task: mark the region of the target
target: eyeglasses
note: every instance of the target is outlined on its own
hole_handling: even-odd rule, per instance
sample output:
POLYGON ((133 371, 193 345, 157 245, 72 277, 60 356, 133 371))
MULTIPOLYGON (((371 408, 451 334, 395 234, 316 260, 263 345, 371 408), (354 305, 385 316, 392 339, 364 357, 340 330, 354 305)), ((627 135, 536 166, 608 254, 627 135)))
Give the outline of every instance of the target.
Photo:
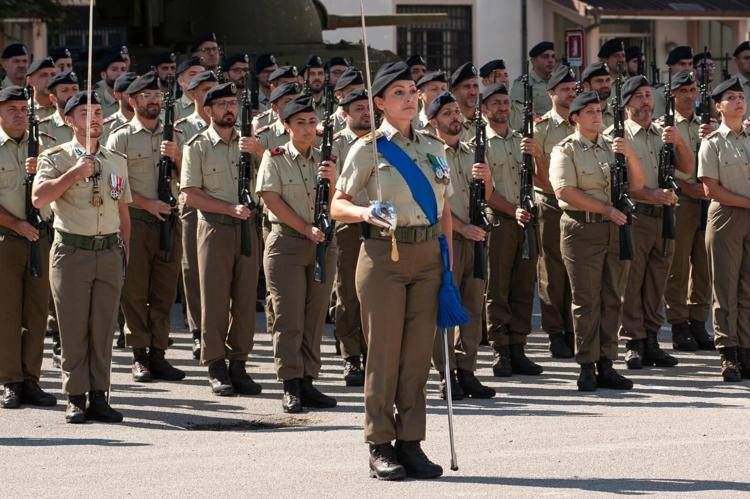
POLYGON ((219 49, 218 47, 204 47, 199 50, 199 51, 203 53, 210 54, 214 53, 218 53, 219 49))
POLYGON ((222 110, 227 109, 234 108, 238 105, 238 101, 237 100, 234 100, 230 101, 219 101, 211 103, 211 107, 218 108, 216 109, 222 110))

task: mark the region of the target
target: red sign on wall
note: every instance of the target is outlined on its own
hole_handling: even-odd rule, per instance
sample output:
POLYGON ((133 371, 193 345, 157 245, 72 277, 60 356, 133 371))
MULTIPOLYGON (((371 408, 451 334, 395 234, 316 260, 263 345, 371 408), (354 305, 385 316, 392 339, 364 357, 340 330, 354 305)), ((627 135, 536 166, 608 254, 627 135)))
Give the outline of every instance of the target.
POLYGON ((582 67, 584 64, 585 55, 584 38, 584 31, 580 29, 565 30, 566 52, 566 57, 570 66, 577 67, 582 67))

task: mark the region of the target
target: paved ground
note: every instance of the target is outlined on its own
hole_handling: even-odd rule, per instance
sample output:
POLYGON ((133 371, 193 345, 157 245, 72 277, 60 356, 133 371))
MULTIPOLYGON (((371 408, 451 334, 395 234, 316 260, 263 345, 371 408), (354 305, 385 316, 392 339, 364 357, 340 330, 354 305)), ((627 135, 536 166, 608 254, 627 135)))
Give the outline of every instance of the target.
MULTIPOLYGON (((262 396, 221 398, 210 395, 204 369, 191 360, 188 334, 176 327, 176 344, 167 355, 189 374, 182 383, 133 384, 129 374, 129 355, 116 349, 113 371, 113 404, 126 415, 122 425, 64 425, 62 401, 55 408, 0 411, 0 481, 3 497, 120 496, 277 496, 294 497, 419 496, 509 496, 689 493, 704 496, 750 494, 750 382, 734 385, 721 384, 716 353, 680 354, 680 368, 646 370, 633 376, 637 387, 626 394, 603 390, 583 396, 574 390, 578 367, 571 362, 552 362, 546 353, 546 343, 539 332, 531 336, 530 355, 545 366, 542 378, 516 377, 499 382, 491 378, 489 350, 482 350, 479 377, 499 391, 497 399, 456 403, 456 438, 460 471, 448 471, 449 453, 445 404, 438 397, 435 373, 428 386, 428 439, 424 446, 429 455, 447 469, 441 480, 381 483, 367 477, 367 449, 362 440, 362 390, 346 388, 340 380, 340 362, 335 356, 330 338, 326 337, 321 387, 339 400, 339 407, 332 411, 312 412, 296 417, 283 415, 280 405, 281 387, 273 374, 270 337, 260 332, 249 369, 264 388, 262 396)), ((58 372, 53 370, 47 349, 42 384, 61 398, 58 372)), ((260 315, 257 328, 264 330, 260 315)))

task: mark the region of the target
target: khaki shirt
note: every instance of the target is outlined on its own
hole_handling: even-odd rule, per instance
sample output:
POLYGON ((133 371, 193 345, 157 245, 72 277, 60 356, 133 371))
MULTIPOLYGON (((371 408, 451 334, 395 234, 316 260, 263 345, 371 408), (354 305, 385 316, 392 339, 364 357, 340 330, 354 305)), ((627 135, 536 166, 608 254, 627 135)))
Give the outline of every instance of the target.
POLYGON ((253 117, 252 124, 253 130, 257 132, 262 128, 269 126, 279 119, 279 118, 273 110, 270 108, 260 113, 253 117))
POLYGON ((664 115, 666 110, 666 96, 665 92, 666 88, 666 84, 662 83, 655 87, 652 87, 652 91, 654 104, 654 110, 652 116, 655 119, 664 115))
MULTIPOLYGON (((545 114, 551 109, 552 105, 551 99, 547 93, 547 81, 536 74, 532 68, 529 72, 529 78, 532 89, 532 97, 534 113, 537 117, 545 114)), ((513 82, 509 93, 510 101, 520 105, 519 109, 522 109, 524 95, 523 90, 523 84, 521 80, 522 77, 518 77, 513 82)))
POLYGON ((270 91, 268 96, 261 90, 259 93, 259 111, 262 112, 266 111, 271 109, 271 104, 269 99, 270 95, 270 91))
MULTIPOLYGON (((91 205, 95 182, 91 181, 80 181, 73 185, 51 204, 55 217, 53 226, 57 231, 86 236, 97 236, 117 233, 120 229, 119 204, 132 202, 125 156, 100 146, 95 156, 97 163, 101 168, 98 185, 103 202, 98 208, 91 205), (113 199, 112 193, 118 184, 121 189, 119 199, 113 199)), ((39 158, 38 172, 35 178, 35 185, 39 185, 46 180, 58 178, 74 166, 84 149, 77 141, 73 140, 43 152, 39 158)))
POLYGON ((615 117, 611 106, 607 105, 602 114, 602 129, 605 130, 614 125, 615 117))
POLYGON ((8 136, 4 130, 0 127, 0 206, 18 219, 26 220, 26 209, 25 162, 28 151, 28 131, 25 131, 20 141, 15 140, 8 136))
POLYGON ((259 129, 256 132, 256 137, 263 145, 265 149, 271 149, 282 146, 290 140, 290 137, 280 119, 274 122, 270 125, 259 129))
POLYGON ((466 224, 471 223, 469 210, 470 196, 470 188, 473 180, 472 171, 472 167, 474 163, 474 145, 466 142, 459 142, 456 149, 444 143, 444 148, 449 167, 450 167, 451 181, 454 193, 449 200, 452 214, 466 224))
POLYGON ((333 130, 334 134, 346 128, 346 120, 343 114, 344 112, 343 107, 337 107, 333 115, 333 120, 334 126, 333 130))
POLYGON ((56 112, 56 107, 52 104, 45 106, 40 105, 35 99, 34 102, 35 113, 37 120, 41 120, 50 116, 56 112))
POLYGON ((73 130, 65 122, 59 112, 56 112, 48 117, 39 121, 39 127, 40 135, 43 133, 53 137, 56 145, 60 145, 73 139, 73 130))
POLYGON ((107 140, 112 131, 120 127, 131 120, 124 116, 119 109, 117 112, 107 118, 103 121, 102 134, 99 140, 102 143, 106 143, 107 140))
POLYGON ((101 80, 96 84, 94 89, 101 103, 102 114, 106 118, 118 111, 119 107, 119 104, 117 100, 114 96, 113 91, 107 84, 105 80, 101 80))
POLYGON ((342 173, 337 182, 337 189, 354 198, 359 192, 365 190, 369 200, 378 200, 377 181, 376 174, 379 179, 383 198, 381 201, 390 202, 397 211, 397 226, 425 226, 430 224, 425 214, 414 199, 406 182, 396 168, 380 154, 373 158, 373 139, 382 136, 395 143, 410 156, 430 182, 436 197, 438 212, 438 218, 442 217, 442 211, 445 200, 453 194, 453 187, 438 180, 429 159, 432 155, 445 161, 444 143, 439 139, 427 133, 413 132, 413 139, 405 137, 385 119, 374 136, 370 134, 355 142, 346 158, 342 173))
POLYGON ((155 131, 150 131, 143 126, 135 115, 132 120, 111 133, 107 142, 107 148, 121 153, 127 157, 128 173, 132 191, 148 199, 158 199, 158 166, 161 155, 160 146, 163 139, 163 128, 160 121, 155 131))
POLYGON ((750 135, 745 127, 738 135, 723 123, 702 141, 699 152, 698 171, 698 177, 704 177, 717 179, 723 187, 735 194, 750 198, 750 135))
MULTIPOLYGON (((611 147, 611 139, 602 134, 598 135, 596 143, 593 143, 576 131, 553 148, 550 161, 549 175, 553 189, 557 190, 566 187, 576 187, 588 195, 611 206, 611 186, 610 165, 614 164, 614 154, 611 147)), ((573 206, 562 200, 558 200, 561 209, 579 210, 573 206)))
POLYGON ((425 112, 424 108, 422 108, 413 123, 414 129, 425 131, 435 136, 437 133, 435 129, 430 122, 425 112))
MULTIPOLYGON (((234 128, 229 143, 225 142, 212 126, 208 127, 188 140, 184 146, 180 181, 181 189, 192 187, 200 188, 207 194, 216 199, 232 204, 238 204, 238 170, 240 154, 239 149, 239 132, 234 128)), ((252 159, 250 185, 255 182, 254 175, 256 171, 257 159, 255 155, 251 155, 252 159)))
POLYGON ((195 103, 191 100, 189 98, 186 93, 183 93, 181 97, 175 102, 175 121, 185 118, 191 115, 195 112, 195 103))
MULTIPOLYGON (((341 175, 346 159, 352 147, 359 137, 357 136, 348 126, 334 135, 332 146, 332 153, 336 158, 336 164, 337 176, 341 175)), ((360 206, 365 206, 369 205, 369 200, 366 191, 361 191, 359 194, 353 197, 353 203, 360 206)))
MULTIPOLYGON (((625 138, 637 156, 641 165, 644 175, 644 186, 650 188, 658 188, 658 164, 659 154, 663 143, 661 138, 662 126, 653 121, 647 131, 637 123, 630 119, 625 119, 624 124, 625 138)), ((613 138, 613 128, 609 128, 604 132, 609 138, 613 138)), ((638 203, 647 203, 649 202, 639 200, 638 203)))
MULTIPOLYGON (((291 140, 284 145, 265 152, 261 161, 256 186, 256 192, 259 196, 262 192, 277 192, 290 208, 307 223, 313 223, 317 178, 317 170, 320 159, 320 151, 313 147, 310 151, 309 157, 304 157, 294 146, 291 140)), ((279 218, 269 209, 268 215, 270 222, 280 222, 279 218)))
POLYGON ((8 76, 4 76, 6 77, 0 83, 0 89, 6 88, 10 86, 14 86, 15 84, 10 80, 8 76))
MULTIPOLYGON (((684 117, 675 110, 675 125, 682 139, 691 151, 697 151, 701 141, 700 136, 700 120, 694 112, 689 119, 684 117)), ((697 183, 697 167, 692 174, 685 173, 677 169, 675 171, 675 177, 687 183, 697 183)), ((660 120, 660 123, 663 127, 663 120, 660 120)))
POLYGON ((516 205, 520 203, 520 170, 522 158, 520 147, 522 135, 510 129, 505 137, 499 135, 488 125, 487 130, 486 157, 492 174, 495 191, 508 202, 516 205))
POLYGON ((181 133, 175 133, 176 142, 180 147, 196 134, 201 132, 207 128, 208 124, 196 111, 189 116, 176 121, 174 124, 175 128, 179 129, 181 133))
POLYGON ((575 132, 575 127, 566 119, 561 116, 553 108, 547 113, 536 121, 534 125, 534 136, 542 150, 543 153, 549 162, 552 149, 565 138, 575 132))

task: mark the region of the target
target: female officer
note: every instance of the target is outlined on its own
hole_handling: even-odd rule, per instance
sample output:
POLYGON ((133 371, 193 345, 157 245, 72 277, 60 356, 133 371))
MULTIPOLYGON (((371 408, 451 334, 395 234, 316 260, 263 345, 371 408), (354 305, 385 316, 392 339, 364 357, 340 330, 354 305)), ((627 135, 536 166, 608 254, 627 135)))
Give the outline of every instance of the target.
POLYGON ((305 407, 329 408, 336 406, 336 400, 323 394, 313 386, 312 380, 318 377, 321 365, 320 350, 326 312, 332 287, 336 250, 330 243, 326 249, 325 267, 329 269, 322 284, 314 280, 316 246, 325 242, 325 234, 313 225, 317 177, 335 182, 335 168, 332 162, 320 162, 320 150, 315 148, 317 118, 312 99, 305 95, 300 95, 286 105, 281 117, 291 138, 286 144, 265 152, 259 170, 256 192, 261 196, 268 209, 271 232, 266 240, 263 265, 275 316, 272 325, 275 364, 278 378, 283 381, 284 396, 282 405, 285 412, 298 414, 305 407))
POLYGON ((411 122, 417 114, 417 91, 408 66, 403 62, 385 64, 377 73, 371 91, 375 105, 384 117, 375 135, 370 134, 357 141, 346 158, 332 206, 332 217, 344 223, 366 222, 365 238, 361 248, 356 271, 356 287, 361 306, 362 324, 368 346, 368 357, 365 372, 365 437, 370 446, 370 474, 380 479, 395 480, 408 476, 416 478, 434 478, 442 475, 442 468, 429 460, 420 448, 420 441, 425 438, 425 387, 428 375, 438 312, 438 296, 443 265, 438 237, 445 233, 450 248, 451 220, 448 199, 452 191, 442 141, 430 135, 415 132, 411 122), (352 197, 364 189, 370 199, 391 203, 397 214, 396 231, 386 236, 378 229, 382 226, 375 205, 363 207, 352 204, 352 197), (378 150, 377 159, 373 157, 373 139, 378 150))
POLYGON ((628 271, 628 264, 619 258, 619 227, 626 223, 626 215, 611 204, 610 169, 614 164, 615 152, 626 155, 628 176, 631 191, 643 187, 643 173, 636 157, 623 138, 615 138, 612 142, 601 133, 602 115, 598 97, 594 90, 577 95, 570 108, 570 120, 575 126, 575 132, 555 146, 551 154, 550 180, 563 212, 561 219, 561 247, 564 263, 571 282, 576 361, 582 366, 577 388, 581 391, 594 391, 598 387, 618 389, 632 389, 632 382, 617 373, 612 366, 617 356, 618 342, 617 334, 621 304, 620 298, 628 271))

